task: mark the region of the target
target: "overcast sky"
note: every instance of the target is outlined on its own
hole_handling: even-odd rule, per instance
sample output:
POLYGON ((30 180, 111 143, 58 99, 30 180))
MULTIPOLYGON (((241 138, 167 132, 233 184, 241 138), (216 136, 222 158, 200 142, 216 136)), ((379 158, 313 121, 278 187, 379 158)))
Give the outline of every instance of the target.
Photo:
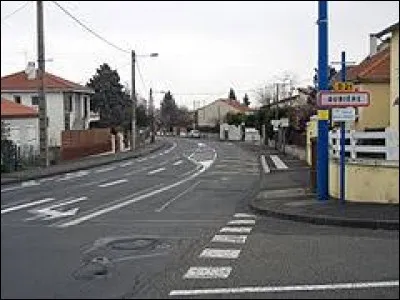
MULTIPOLYGON (((235 89, 238 98, 242 98, 245 92, 249 91, 250 100, 255 103, 254 95, 251 90, 276 80, 286 73, 295 75, 298 85, 312 84, 313 69, 317 66, 317 1, 294 2, 278 1, 254 2, 195 2, 85 1, 62 1, 58 3, 104 38, 121 48, 129 50, 135 49, 136 53, 144 55, 154 52, 160 53, 158 58, 138 57, 144 85, 137 73, 136 88, 140 94, 147 95, 150 87, 157 91, 171 90, 178 104, 193 108, 193 100, 197 101, 195 106, 206 104, 220 97, 227 97, 230 86, 235 89), (202 93, 209 95, 192 95, 202 93)), ((120 73, 122 83, 130 85, 130 55, 115 49, 85 30, 57 7, 54 3, 44 1, 45 43, 46 59, 54 59, 46 64, 46 70, 61 77, 83 84, 87 82, 101 64, 105 62, 120 73)), ((342 50, 347 51, 347 59, 359 62, 369 53, 369 33, 377 32, 399 21, 399 1, 333 1, 328 3, 329 23, 329 61, 338 61, 342 50)), ((28 5, 10 17, 8 15, 24 4, 24 1, 1 1, 1 76, 24 70, 27 60, 35 60, 37 47, 36 36, 36 1, 29 1, 28 5)), ((155 99, 158 104, 162 95, 156 92, 155 99)))

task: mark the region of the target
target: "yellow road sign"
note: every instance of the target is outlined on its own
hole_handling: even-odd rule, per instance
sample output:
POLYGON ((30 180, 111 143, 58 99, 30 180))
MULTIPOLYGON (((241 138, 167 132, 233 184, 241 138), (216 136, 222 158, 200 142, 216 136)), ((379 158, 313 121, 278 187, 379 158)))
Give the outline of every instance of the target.
POLYGON ((318 119, 321 120, 329 120, 329 110, 318 110, 318 119))
POLYGON ((333 87, 335 91, 342 91, 344 92, 349 91, 353 91, 355 90, 354 86, 352 82, 335 82, 333 87))

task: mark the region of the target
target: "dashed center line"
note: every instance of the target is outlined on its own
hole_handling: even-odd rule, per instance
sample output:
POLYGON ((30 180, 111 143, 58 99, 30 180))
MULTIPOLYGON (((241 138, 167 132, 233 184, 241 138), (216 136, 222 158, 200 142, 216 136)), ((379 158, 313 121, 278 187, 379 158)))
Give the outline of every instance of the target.
POLYGON ((163 167, 161 168, 159 168, 151 171, 146 174, 151 175, 152 175, 163 171, 167 169, 163 167))
POLYGON ((99 185, 99 187, 106 187, 115 185, 129 181, 126 179, 121 179, 119 180, 118 180, 106 183, 99 185))
POLYGON ((183 163, 183 162, 184 161, 180 160, 172 164, 175 166, 177 166, 183 163))
POLYGON ((115 165, 114 167, 110 167, 101 169, 95 171, 95 173, 101 173, 113 170, 115 169, 115 165))

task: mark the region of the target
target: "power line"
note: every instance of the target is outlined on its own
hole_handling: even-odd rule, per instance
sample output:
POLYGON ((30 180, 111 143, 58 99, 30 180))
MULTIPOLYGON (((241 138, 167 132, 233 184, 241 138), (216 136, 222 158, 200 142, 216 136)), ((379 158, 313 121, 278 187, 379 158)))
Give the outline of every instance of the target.
POLYGON ((147 91, 147 88, 142 75, 139 65, 138 61, 136 61, 136 64, 138 72, 140 78, 144 89, 144 93, 148 92, 147 91))
POLYGON ((11 13, 5 16, 1 21, 2 24, 4 21, 12 16, 27 6, 30 2, 31 1, 26 1, 25 3, 21 5, 21 6, 11 13))
POLYGON ((123 49, 110 42, 95 32, 83 23, 69 12, 64 8, 56 1, 52 1, 55 5, 59 7, 62 11, 70 17, 85 29, 109 45, 120 51, 124 52, 125 53, 130 53, 130 51, 123 49))

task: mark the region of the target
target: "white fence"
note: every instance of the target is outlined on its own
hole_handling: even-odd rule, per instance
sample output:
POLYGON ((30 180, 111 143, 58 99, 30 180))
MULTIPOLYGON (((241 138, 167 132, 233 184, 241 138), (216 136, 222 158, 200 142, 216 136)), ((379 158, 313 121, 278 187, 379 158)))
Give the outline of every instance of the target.
MULTIPOLYGON (((376 132, 346 131, 346 147, 345 145, 346 156, 352 159, 363 158, 368 158, 369 156, 376 159, 377 154, 386 160, 399 160, 399 132, 388 129, 385 131, 376 132), (375 145, 377 144, 383 144, 381 145, 375 145)), ((329 136, 330 151, 332 156, 338 158, 340 153, 340 130, 333 130, 335 131, 330 131, 329 136)))

